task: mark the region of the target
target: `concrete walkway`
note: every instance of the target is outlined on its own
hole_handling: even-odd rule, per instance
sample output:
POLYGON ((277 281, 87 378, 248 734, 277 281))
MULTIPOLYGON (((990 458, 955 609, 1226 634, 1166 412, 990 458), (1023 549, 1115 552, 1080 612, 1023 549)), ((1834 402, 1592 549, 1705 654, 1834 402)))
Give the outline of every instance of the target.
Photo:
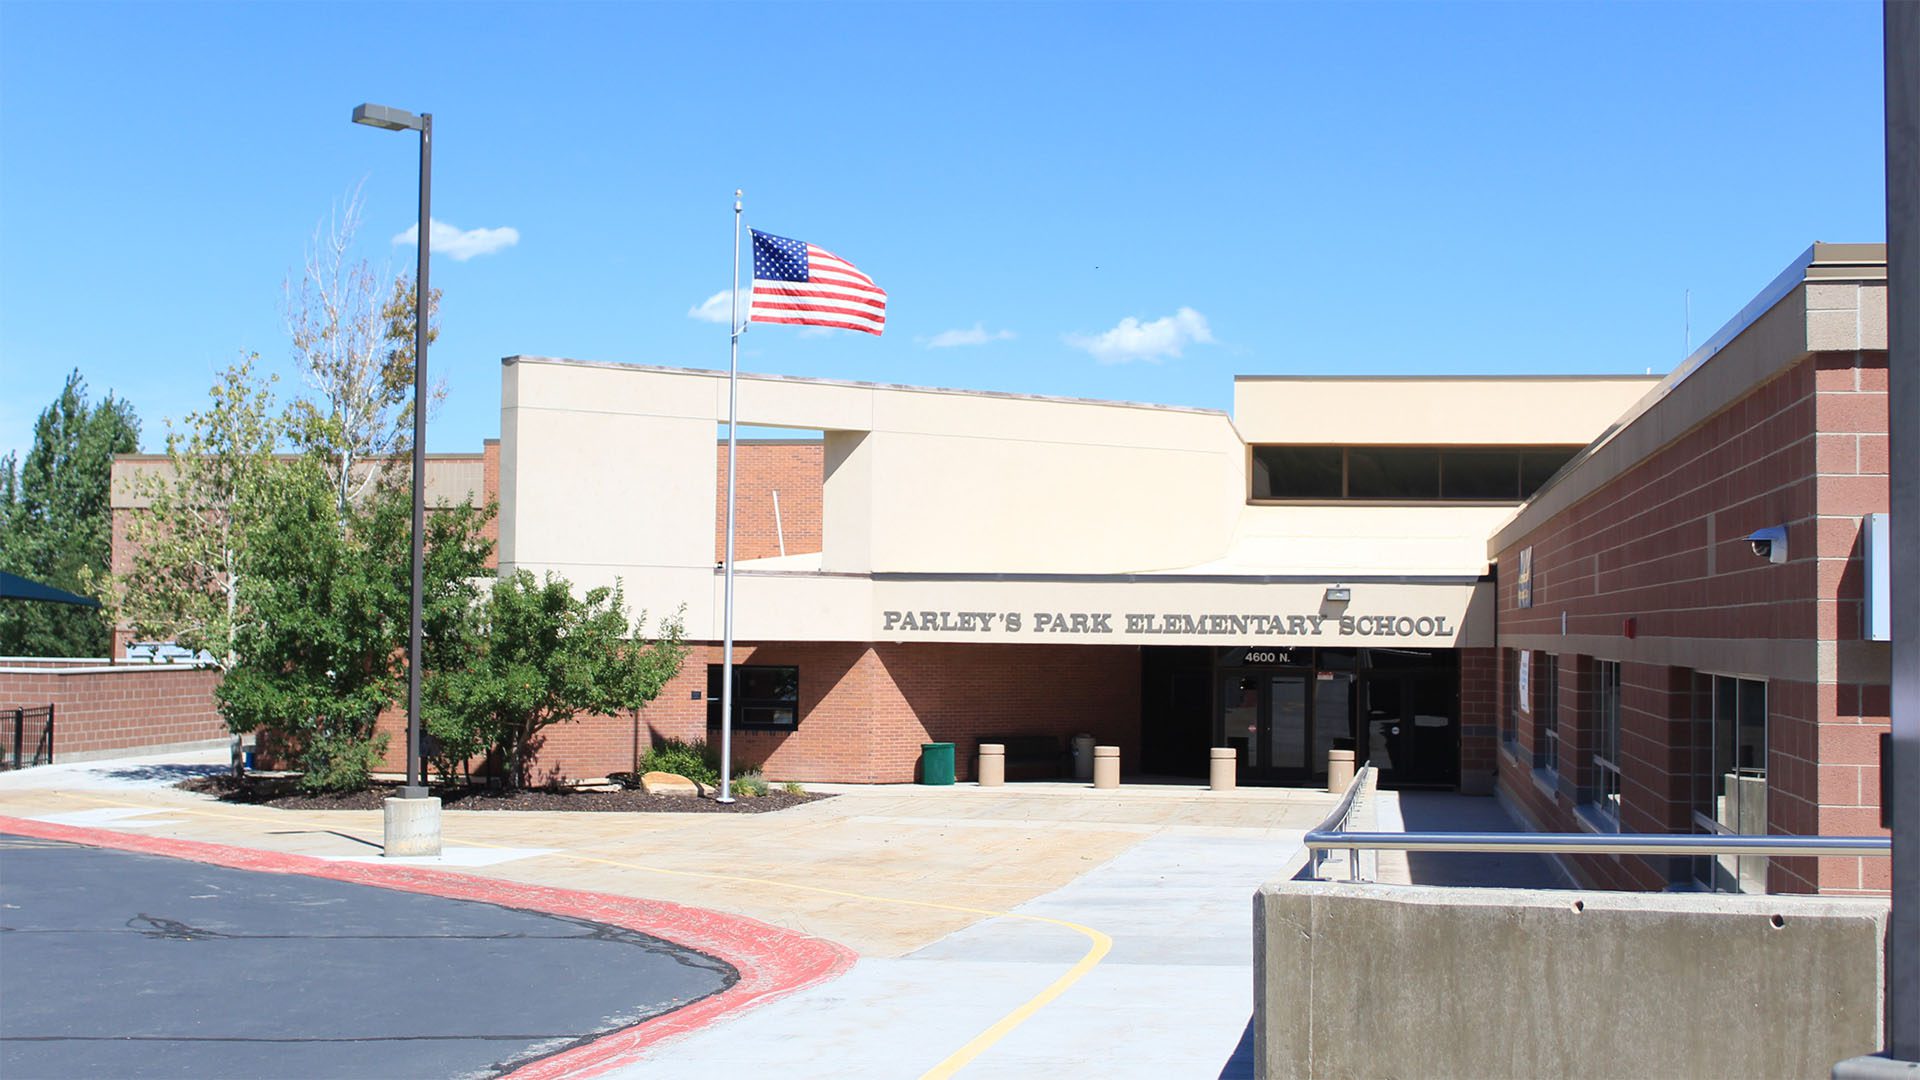
MULTIPOLYGON (((1208 1077, 1246 1075, 1251 994, 1249 896, 1274 874, 1335 800, 1321 791, 1261 789, 1216 794, 1195 786, 1141 785, 1100 792, 1075 783, 998 787, 867 787, 774 815, 446 812, 446 856, 421 862, 487 878, 675 902, 750 917, 849 946, 861 957, 849 974, 694 1033, 632 1066, 634 1076, 689 1075, 717 1065, 803 1077, 1028 1076, 1069 1066, 1113 1076, 1208 1077)), ((69 770, 0 776, 0 814, 336 859, 377 859, 378 812, 285 811, 228 804, 173 789, 174 779, 221 764, 217 754, 196 760, 90 763, 69 770)))
POLYGON ((899 959, 864 958, 847 977, 704 1031, 618 1076, 642 1080, 767 1067, 770 1047, 778 1047, 779 1074, 795 1078, 939 1076, 941 1066, 963 1066, 965 1077, 1035 1077, 1076 1071, 1108 1077, 1252 1077, 1250 895, 1297 848, 1300 832, 1252 837, 1197 830, 1174 830, 1150 837, 1072 883, 1013 910, 1018 917, 986 919, 899 959), (990 1044, 973 1041, 1010 1011, 1045 991, 1089 953, 1089 938, 1058 923, 1095 927, 1112 942, 1107 956, 1029 1022, 990 1044), (978 1053, 956 1063, 955 1051, 978 1053))
MULTIPOLYGON (((1573 887, 1551 856, 1496 853, 1382 852, 1379 857, 1379 879, 1382 883, 1439 886, 1562 889, 1573 887)), ((1492 797, 1463 795, 1447 792, 1407 791, 1378 793, 1378 829, 1389 832, 1464 832, 1515 833, 1528 831, 1492 797)))

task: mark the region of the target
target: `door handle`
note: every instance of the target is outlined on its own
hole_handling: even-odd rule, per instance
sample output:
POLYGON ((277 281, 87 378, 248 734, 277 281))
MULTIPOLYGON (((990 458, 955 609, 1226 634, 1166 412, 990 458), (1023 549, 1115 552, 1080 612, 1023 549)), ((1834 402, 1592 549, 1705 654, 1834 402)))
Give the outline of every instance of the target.
POLYGON ((1395 735, 1400 734, 1400 725, 1393 725, 1390 729, 1390 734, 1395 735))

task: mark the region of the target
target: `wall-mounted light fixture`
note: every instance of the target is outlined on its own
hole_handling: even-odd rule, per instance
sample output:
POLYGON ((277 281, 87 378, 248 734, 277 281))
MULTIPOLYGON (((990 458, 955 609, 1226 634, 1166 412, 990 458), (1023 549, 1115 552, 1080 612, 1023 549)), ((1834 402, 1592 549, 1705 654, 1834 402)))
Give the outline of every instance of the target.
POLYGON ((1352 591, 1350 587, 1341 585, 1327 587, 1324 594, 1324 601, 1330 603, 1343 603, 1350 602, 1352 598, 1352 591))

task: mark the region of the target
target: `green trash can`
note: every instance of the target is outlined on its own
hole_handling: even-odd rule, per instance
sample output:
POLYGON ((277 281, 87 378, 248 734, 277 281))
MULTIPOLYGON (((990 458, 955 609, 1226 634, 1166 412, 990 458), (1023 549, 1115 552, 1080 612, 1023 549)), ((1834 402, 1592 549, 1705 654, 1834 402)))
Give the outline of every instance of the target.
POLYGON ((922 749, 920 784, 930 786, 952 786, 955 782, 955 744, 946 742, 924 743, 922 749))

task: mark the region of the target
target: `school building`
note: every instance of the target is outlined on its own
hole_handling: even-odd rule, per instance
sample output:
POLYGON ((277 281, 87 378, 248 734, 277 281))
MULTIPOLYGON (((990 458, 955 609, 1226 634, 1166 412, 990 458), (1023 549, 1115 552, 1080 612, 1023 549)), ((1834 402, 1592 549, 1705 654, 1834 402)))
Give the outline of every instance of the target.
MULTIPOLYGON (((1059 776, 1075 734, 1117 747, 1132 777, 1205 777, 1211 747, 1233 747, 1242 784, 1324 784, 1330 749, 1351 748, 1387 785, 1493 793, 1542 831, 1878 833, 1881 737, 1889 723, 1883 532, 1888 500, 1886 275, 1884 245, 1814 244, 1678 369, 1662 376, 1238 377, 1230 411, 774 376, 740 377, 740 422, 796 434, 739 446, 735 758, 777 780, 892 783, 914 780, 923 742, 952 742, 965 780, 980 742, 1007 743, 1009 776, 1059 776)), ((586 779, 631 769, 653 739, 718 737, 727 385, 725 372, 516 356, 503 361, 501 435, 479 454, 441 456, 431 482, 444 498, 498 502, 499 568, 561 573, 583 588, 621 581, 633 607, 682 618, 694 649, 680 676, 644 711, 549 728, 532 772, 539 779, 586 779)), ((1885 859, 1698 860, 1601 856, 1567 861, 1590 886, 1884 893, 1885 859)))

